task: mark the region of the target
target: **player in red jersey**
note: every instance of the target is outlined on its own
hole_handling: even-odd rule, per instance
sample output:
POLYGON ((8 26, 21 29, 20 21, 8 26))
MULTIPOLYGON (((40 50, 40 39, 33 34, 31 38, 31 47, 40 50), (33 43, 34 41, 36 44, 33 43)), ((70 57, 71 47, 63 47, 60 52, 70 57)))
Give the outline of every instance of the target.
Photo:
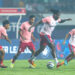
POLYGON ((63 23, 63 22, 71 20, 70 18, 66 19, 60 19, 60 14, 59 10, 53 9, 51 9, 51 10, 53 14, 54 15, 50 16, 44 18, 40 21, 34 25, 32 25, 29 29, 30 32, 31 28, 36 26, 42 23, 44 23, 44 24, 40 31, 40 39, 41 37, 40 44, 40 49, 39 50, 35 52, 34 56, 29 60, 29 64, 30 62, 33 66, 34 64, 35 63, 31 60, 33 60, 44 50, 47 45, 49 45, 47 46, 51 48, 51 53, 53 57, 55 60, 56 65, 59 64, 56 54, 56 50, 52 39, 51 36, 53 31, 58 23, 63 23))
MULTIPOLYGON (((9 22, 10 21, 7 20, 3 21, 3 26, 0 27, 0 40, 2 39, 6 39, 11 45, 11 42, 8 37, 6 30, 9 29, 9 22)), ((2 47, 1 45, 0 47, 0 68, 7 68, 7 66, 4 66, 3 62, 4 58, 5 52, 2 47)))
POLYGON ((75 56, 75 29, 72 29, 66 36, 64 40, 63 44, 65 44, 65 40, 66 41, 68 37, 70 37, 68 47, 69 45, 69 49, 71 53, 64 59, 66 60, 57 65, 57 68, 63 65, 63 64, 66 65, 67 65, 70 60, 72 60, 75 56))
POLYGON ((20 28, 19 35, 20 33, 20 44, 17 54, 13 57, 11 66, 9 67, 13 68, 14 66, 14 64, 16 60, 21 53, 22 52, 24 52, 25 48, 28 47, 32 53, 32 57, 33 56, 35 52, 35 48, 33 44, 31 39, 35 40, 34 35, 33 37, 34 27, 31 31, 30 33, 28 30, 31 26, 31 24, 32 26, 35 20, 35 16, 33 15, 32 14, 29 18, 29 21, 27 21, 23 23, 22 24, 20 28))

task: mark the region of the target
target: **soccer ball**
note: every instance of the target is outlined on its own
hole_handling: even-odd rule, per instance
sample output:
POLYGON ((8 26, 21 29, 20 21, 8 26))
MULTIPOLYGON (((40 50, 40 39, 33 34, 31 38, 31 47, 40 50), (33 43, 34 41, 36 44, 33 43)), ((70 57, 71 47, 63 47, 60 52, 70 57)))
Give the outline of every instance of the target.
POLYGON ((54 63, 51 61, 50 60, 47 64, 47 68, 49 69, 53 69, 54 67, 54 63))

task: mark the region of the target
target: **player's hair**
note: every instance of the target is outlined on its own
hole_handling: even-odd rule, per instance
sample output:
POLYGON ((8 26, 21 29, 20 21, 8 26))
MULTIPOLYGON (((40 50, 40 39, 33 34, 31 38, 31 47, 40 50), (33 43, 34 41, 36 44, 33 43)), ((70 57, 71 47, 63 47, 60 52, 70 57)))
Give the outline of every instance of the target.
POLYGON ((35 15, 31 15, 30 14, 29 19, 35 18, 35 15))
POLYGON ((56 9, 50 9, 50 11, 54 14, 60 14, 60 10, 56 9))
POLYGON ((3 22, 3 26, 6 26, 4 25, 9 24, 9 21, 8 20, 4 20, 3 22))

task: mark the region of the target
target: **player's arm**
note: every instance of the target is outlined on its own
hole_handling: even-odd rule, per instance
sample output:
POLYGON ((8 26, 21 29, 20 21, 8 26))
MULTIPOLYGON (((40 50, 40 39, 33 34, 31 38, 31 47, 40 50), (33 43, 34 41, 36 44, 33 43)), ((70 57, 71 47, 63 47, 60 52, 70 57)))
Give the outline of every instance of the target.
POLYGON ((71 21, 73 19, 69 18, 67 19, 60 19, 62 20, 58 23, 63 23, 67 21, 71 21))
POLYGON ((7 33, 6 32, 6 31, 3 31, 2 34, 5 39, 11 44, 10 38, 9 40, 7 33))
POLYGON ((67 35, 66 33, 66 36, 63 42, 64 45, 65 43, 65 42, 68 38, 70 36, 69 32, 67 35))
POLYGON ((11 44, 11 40, 7 37, 9 36, 4 36, 7 41, 11 44))
POLYGON ((35 41, 35 38, 32 32, 31 39, 32 37, 33 41, 35 41))
POLYGON ((30 32, 32 27, 35 27, 42 23, 42 20, 38 22, 30 27, 28 30, 30 32))
POLYGON ((42 23, 42 20, 36 23, 37 24, 30 26, 33 27, 34 27, 42 23))
POLYGON ((20 28, 19 33, 20 35, 23 40, 25 40, 25 39, 22 34, 22 30, 20 28))

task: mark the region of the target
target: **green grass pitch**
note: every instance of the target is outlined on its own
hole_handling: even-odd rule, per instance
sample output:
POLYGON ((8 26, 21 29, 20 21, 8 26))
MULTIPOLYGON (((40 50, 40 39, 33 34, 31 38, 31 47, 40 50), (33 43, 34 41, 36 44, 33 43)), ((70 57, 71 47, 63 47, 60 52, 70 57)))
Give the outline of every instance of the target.
MULTIPOLYGON (((8 66, 8 68, 4 69, 0 68, 0 75, 75 75, 75 60, 73 60, 66 66, 62 66, 59 68, 58 69, 55 67, 52 69, 47 69, 47 67, 46 66, 49 60, 36 60, 36 62, 34 62, 38 65, 37 66, 35 69, 31 69, 29 68, 29 64, 27 60, 17 60, 15 64, 14 68, 11 69, 10 67, 10 63, 12 63, 8 60, 6 60, 5 59, 4 64, 8 66)), ((53 61, 52 59, 51 61, 53 61)))

